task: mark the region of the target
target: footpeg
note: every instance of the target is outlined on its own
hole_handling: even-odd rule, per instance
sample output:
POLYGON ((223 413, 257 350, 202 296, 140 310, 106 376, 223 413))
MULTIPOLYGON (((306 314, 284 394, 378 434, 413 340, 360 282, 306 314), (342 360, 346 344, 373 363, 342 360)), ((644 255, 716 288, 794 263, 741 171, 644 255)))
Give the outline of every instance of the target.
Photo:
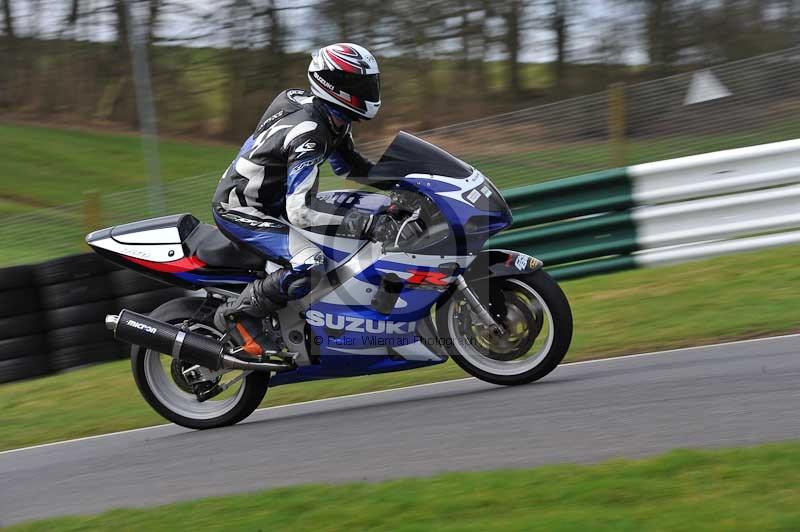
POLYGON ((242 346, 233 353, 242 358, 252 361, 259 361, 271 351, 269 338, 264 331, 261 320, 251 317, 242 317, 228 330, 236 345, 242 346))

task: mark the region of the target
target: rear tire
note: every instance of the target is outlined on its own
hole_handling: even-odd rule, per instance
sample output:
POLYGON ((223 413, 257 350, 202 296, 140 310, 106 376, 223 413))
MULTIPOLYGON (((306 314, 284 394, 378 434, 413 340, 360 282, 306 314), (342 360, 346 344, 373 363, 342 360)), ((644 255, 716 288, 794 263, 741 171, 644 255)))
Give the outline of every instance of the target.
MULTIPOLYGON (((234 397, 229 407, 222 408, 218 415, 206 412, 200 407, 201 403, 197 402, 197 416, 186 415, 193 407, 191 395, 181 390, 165 389, 153 389, 159 386, 164 386, 165 380, 154 378, 152 357, 158 354, 146 349, 134 346, 131 352, 131 364, 135 380, 141 394, 154 410, 169 421, 188 428, 201 430, 233 425, 244 419, 257 409, 266 394, 269 383, 269 373, 252 372, 242 379, 242 388, 234 397), (174 398, 174 406, 170 406, 166 400, 162 400, 158 396, 174 398)), ((170 323, 180 323, 192 318, 205 300, 201 298, 187 298, 170 301, 155 310, 149 315, 155 319, 170 323)), ((213 313, 205 312, 192 323, 200 324, 205 330, 214 330, 213 313)), ((213 401, 209 400, 204 405, 213 401)))
POLYGON ((459 308, 463 314, 466 303, 456 294, 437 309, 436 316, 437 329, 443 346, 457 364, 468 373, 487 382, 500 385, 522 385, 541 379, 556 368, 568 351, 572 336, 572 316, 568 301, 559 286, 546 272, 540 270, 531 274, 480 281, 473 288, 484 305, 489 304, 487 295, 500 291, 506 294, 506 306, 516 310, 518 332, 511 349, 502 352, 496 349, 500 342, 508 342, 506 338, 493 339, 487 343, 486 338, 468 337, 464 332, 464 328, 475 330, 476 319, 467 309, 461 320, 457 314, 459 308), (531 350, 535 353, 526 359, 531 350))

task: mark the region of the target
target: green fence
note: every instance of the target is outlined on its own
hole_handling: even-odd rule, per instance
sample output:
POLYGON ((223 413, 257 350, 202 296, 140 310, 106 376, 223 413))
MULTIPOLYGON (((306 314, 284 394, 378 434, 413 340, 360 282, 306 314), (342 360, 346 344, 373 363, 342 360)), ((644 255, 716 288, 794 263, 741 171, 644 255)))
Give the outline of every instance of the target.
POLYGON ((627 255, 637 249, 636 232, 629 210, 634 205, 631 181, 625 169, 613 169, 504 191, 504 195, 513 213, 514 223, 511 230, 491 239, 487 246, 518 250, 538 257, 558 278, 570 278, 628 267, 633 262, 627 255))

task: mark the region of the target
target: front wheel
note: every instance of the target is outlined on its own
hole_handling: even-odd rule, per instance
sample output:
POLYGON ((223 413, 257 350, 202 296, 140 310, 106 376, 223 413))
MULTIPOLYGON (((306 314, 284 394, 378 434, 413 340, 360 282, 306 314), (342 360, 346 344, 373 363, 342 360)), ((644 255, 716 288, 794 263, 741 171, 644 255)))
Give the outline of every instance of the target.
MULTIPOLYGON (((215 372, 207 368, 198 368, 204 377, 199 383, 189 383, 183 372, 194 366, 153 350, 133 346, 131 356, 131 364, 135 380, 141 394, 154 410, 168 420, 185 427, 195 429, 209 429, 235 424, 250 415, 259 405, 267 392, 270 374, 223 370, 215 372), (228 386, 223 393, 204 401, 199 401, 194 391, 193 384, 203 386, 228 386)), ((204 303, 200 298, 185 298, 166 303, 151 313, 153 318, 172 324, 184 323, 194 332, 218 339, 223 335, 213 326, 213 312, 204 312, 202 317, 196 317, 198 308, 204 303)))
POLYGON ((572 314, 566 297, 556 282, 545 272, 540 270, 531 274, 479 281, 469 286, 503 328, 503 333, 498 336, 482 325, 458 291, 436 311, 436 319, 440 340, 456 363, 468 373, 480 379, 494 384, 505 385, 527 384, 543 377, 555 369, 567 353, 572 337, 572 314))

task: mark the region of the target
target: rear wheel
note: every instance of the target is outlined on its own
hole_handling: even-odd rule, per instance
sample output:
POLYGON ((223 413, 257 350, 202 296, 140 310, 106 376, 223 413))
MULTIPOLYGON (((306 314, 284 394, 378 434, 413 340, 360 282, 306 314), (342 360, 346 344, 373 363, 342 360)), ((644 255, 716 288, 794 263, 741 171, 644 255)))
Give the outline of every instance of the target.
POLYGON ((437 330, 443 344, 456 363, 469 374, 488 382, 501 385, 514 385, 530 383, 547 375, 562 361, 570 345, 572 334, 572 315, 567 299, 555 281, 544 270, 530 274, 482 281, 470 286, 504 329, 502 334, 496 335, 481 323, 462 296, 457 293, 436 311, 437 330))
MULTIPOLYGON (((192 364, 177 361, 168 355, 136 346, 132 349, 131 363, 137 386, 145 399, 160 415, 177 424, 194 429, 206 429, 232 425, 246 418, 259 406, 268 389, 269 374, 235 370, 223 370, 215 372, 207 368, 197 367, 195 373, 203 376, 202 381, 190 383, 184 372, 192 368, 192 364), (229 387, 222 393, 204 401, 199 401, 191 384, 207 389, 216 385, 229 387)), ((203 300, 195 298, 187 298, 166 303, 151 313, 152 318, 174 324, 185 323, 194 332, 220 339, 223 335, 215 329, 210 313, 206 312, 203 317, 192 319, 203 300)))

